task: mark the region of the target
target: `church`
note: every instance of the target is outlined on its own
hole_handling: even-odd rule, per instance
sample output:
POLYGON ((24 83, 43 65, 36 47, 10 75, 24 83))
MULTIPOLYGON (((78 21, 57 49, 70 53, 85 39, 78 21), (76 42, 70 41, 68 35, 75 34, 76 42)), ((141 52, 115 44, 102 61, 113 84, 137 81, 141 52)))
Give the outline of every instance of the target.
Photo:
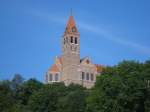
POLYGON ((55 62, 48 70, 46 74, 46 82, 49 83, 60 82, 64 82, 65 85, 68 85, 72 83, 77 84, 79 84, 87 88, 89 88, 93 87, 96 80, 96 77, 101 74, 103 67, 102 65, 94 64, 90 58, 89 57, 85 57, 81 59, 80 58, 80 34, 78 30, 73 16, 71 15, 68 22, 64 33, 62 39, 62 56, 56 56, 55 62))

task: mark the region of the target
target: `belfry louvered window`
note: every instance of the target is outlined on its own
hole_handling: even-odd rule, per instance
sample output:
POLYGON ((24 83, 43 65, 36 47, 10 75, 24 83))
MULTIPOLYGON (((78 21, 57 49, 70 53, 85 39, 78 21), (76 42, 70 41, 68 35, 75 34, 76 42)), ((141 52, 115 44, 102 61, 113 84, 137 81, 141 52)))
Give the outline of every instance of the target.
POLYGON ((75 44, 77 44, 77 37, 75 37, 75 44))
POLYGON ((73 43, 73 37, 71 35, 71 43, 73 43))

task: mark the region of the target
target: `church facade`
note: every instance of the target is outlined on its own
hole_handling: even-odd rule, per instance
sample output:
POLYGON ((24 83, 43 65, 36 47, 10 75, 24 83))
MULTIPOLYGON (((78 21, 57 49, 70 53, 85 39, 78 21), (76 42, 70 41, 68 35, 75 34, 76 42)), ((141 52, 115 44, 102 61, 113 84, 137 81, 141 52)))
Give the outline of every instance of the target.
POLYGON ((51 66, 48 70, 46 74, 46 82, 49 83, 60 82, 64 82, 66 86, 72 83, 79 84, 87 88, 89 88, 93 87, 96 80, 97 75, 100 75, 102 71, 103 67, 103 66, 96 64, 92 63, 92 60, 88 57, 86 57, 82 59, 80 59, 80 34, 75 23, 74 19, 75 18, 71 15, 67 24, 62 40, 62 56, 56 57, 55 62, 55 64, 51 66))

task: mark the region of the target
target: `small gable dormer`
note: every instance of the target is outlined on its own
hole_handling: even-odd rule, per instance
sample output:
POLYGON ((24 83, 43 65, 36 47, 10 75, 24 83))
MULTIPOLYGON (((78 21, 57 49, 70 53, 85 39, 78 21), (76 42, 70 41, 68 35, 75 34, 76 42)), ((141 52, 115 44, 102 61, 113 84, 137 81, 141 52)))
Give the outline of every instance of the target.
POLYGON ((80 61, 81 64, 91 65, 92 63, 91 59, 88 57, 86 57, 82 59, 80 61))

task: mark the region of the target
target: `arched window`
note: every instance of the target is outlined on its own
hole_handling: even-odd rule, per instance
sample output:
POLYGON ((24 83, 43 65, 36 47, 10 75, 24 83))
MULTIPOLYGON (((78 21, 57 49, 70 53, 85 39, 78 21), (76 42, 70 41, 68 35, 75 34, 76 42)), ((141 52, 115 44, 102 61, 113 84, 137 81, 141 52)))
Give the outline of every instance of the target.
POLYGON ((55 76, 55 81, 58 81, 59 77, 58 73, 56 73, 55 76))
POLYGON ((81 77, 82 80, 86 79, 85 78, 85 74, 86 73, 82 72, 81 77))
POLYGON ((64 45, 65 43, 65 37, 64 39, 64 45))
POLYGON ((79 43, 77 41, 77 37, 75 37, 75 44, 79 43))
POLYGON ((92 73, 90 79, 91 77, 91 81, 95 80, 94 79, 94 75, 92 73))
POLYGON ((86 80, 89 80, 89 73, 87 73, 86 76, 86 80))
POLYGON ((70 42, 73 43, 73 37, 71 35, 71 39, 70 42))
POLYGON ((46 82, 48 82, 48 74, 46 72, 46 82))
POLYGON ((51 74, 49 74, 49 81, 52 81, 53 79, 53 75, 51 74))

